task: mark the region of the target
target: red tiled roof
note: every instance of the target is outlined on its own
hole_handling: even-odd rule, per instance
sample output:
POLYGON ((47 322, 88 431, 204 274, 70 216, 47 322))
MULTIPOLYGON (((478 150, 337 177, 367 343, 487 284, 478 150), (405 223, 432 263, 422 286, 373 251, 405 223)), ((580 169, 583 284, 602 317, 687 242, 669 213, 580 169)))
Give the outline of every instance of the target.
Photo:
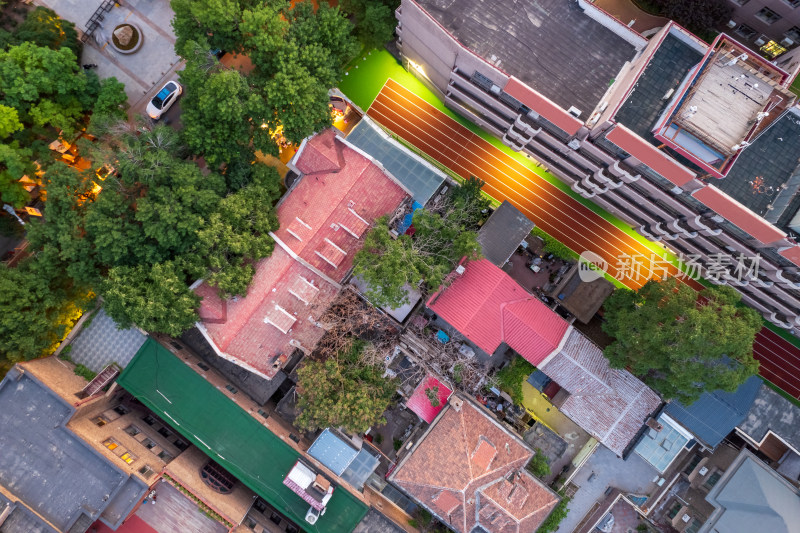
POLYGON ((416 500, 436 513, 458 532, 467 533, 480 523, 486 530, 498 533, 525 533, 535 531, 558 501, 558 496, 525 471, 524 467, 534 453, 517 437, 504 428, 483 409, 466 399, 459 411, 449 405, 423 438, 389 477, 416 500), (477 467, 486 464, 483 469, 477 467))
POLYGON ((521 102, 534 111, 566 132, 571 136, 576 134, 584 123, 515 77, 511 77, 503 90, 503 91, 521 102))
POLYGON ((618 125, 606 134, 606 139, 613 143, 626 152, 677 186, 681 187, 695 178, 695 174, 690 170, 682 165, 635 133, 624 126, 618 125))
POLYGON ((306 173, 281 202, 277 211, 280 227, 275 233, 279 242, 272 255, 255 265, 255 275, 246 296, 227 300, 220 299, 215 288, 203 283, 194 291, 203 298, 199 312, 201 330, 223 356, 269 379, 277 372, 272 363, 281 355, 287 356, 299 346, 312 349, 325 332, 316 323, 338 292, 338 287, 327 280, 341 281, 351 268, 353 256, 362 245, 362 240, 340 228, 338 223, 345 220, 354 227, 348 228, 361 237, 371 221, 393 211, 407 196, 406 192, 366 157, 349 147, 330 129, 305 142, 295 161, 297 168, 306 173), (282 247, 287 248, 300 257, 300 262, 282 247))
POLYGON ((298 256, 337 282, 341 282, 350 270, 355 253, 362 245, 361 239, 369 224, 381 216, 392 212, 407 196, 405 190, 368 159, 347 145, 330 129, 306 141, 294 162, 295 166, 306 173, 278 206, 277 213, 281 224, 275 235, 298 256), (343 250, 345 254, 335 250, 330 243, 343 250), (300 219, 310 230, 297 222, 296 218, 300 219), (316 252, 331 260, 332 265, 316 252), (301 238, 293 236, 290 231, 301 238))
POLYGON ((203 283, 195 291, 203 297, 200 309, 201 327, 219 351, 238 361, 246 368, 251 369, 268 378, 276 374, 271 365, 276 356, 283 354, 289 355, 295 348, 289 341, 295 341, 305 347, 313 348, 325 332, 314 323, 335 298, 338 288, 294 259, 277 245, 271 256, 256 263, 256 271, 246 297, 226 300, 220 299, 215 289, 203 283), (318 290, 308 289, 308 305, 290 292, 305 283, 306 279, 318 290), (208 319, 219 316, 218 309, 225 309, 224 320, 208 319), (287 334, 280 330, 290 328, 291 332, 287 334), (286 313, 275 309, 279 305, 286 313), (272 323, 264 322, 268 316, 272 323), (290 315, 295 317, 290 325, 290 315))
POLYGON ((536 298, 529 294, 502 270, 484 258, 466 263, 464 273, 456 278, 452 285, 431 297, 427 306, 486 353, 492 354, 503 341, 535 366, 557 348, 569 326, 565 321, 536 298))
POLYGON ((727 220, 766 245, 784 238, 787 234, 771 224, 737 201, 712 185, 710 185, 696 191, 691 195, 727 220))
POLYGON ((800 246, 792 246, 779 251, 780 255, 791 261, 796 265, 800 266, 800 246))
POLYGON ((426 376, 415 389, 412 395, 406 403, 406 407, 418 415, 421 419, 430 424, 445 407, 449 398, 453 391, 433 376, 426 376), (435 407, 431 405, 431 402, 425 391, 438 386, 438 392, 437 397, 439 401, 439 405, 435 407))
POLYGON ((560 408, 562 412, 613 452, 620 456, 642 426, 648 416, 658 408, 661 403, 659 396, 638 379, 625 370, 612 369, 601 350, 577 330, 573 329, 560 351, 552 358, 541 365, 540 369, 570 394, 560 408))

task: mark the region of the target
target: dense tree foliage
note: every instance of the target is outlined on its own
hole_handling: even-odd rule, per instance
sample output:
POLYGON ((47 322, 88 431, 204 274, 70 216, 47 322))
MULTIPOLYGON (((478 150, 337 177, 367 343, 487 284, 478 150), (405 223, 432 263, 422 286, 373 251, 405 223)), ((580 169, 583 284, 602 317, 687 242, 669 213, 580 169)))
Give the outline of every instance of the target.
POLYGON ((187 287, 192 281, 205 276, 226 295, 245 294, 253 275, 253 262, 270 254, 274 245, 268 233, 278 227, 273 207, 280 193, 280 181, 276 171, 259 163, 254 166, 252 183, 236 192, 228 192, 223 177, 216 173, 203 173, 197 165, 181 158, 186 153, 175 132, 164 125, 150 130, 122 129, 99 146, 85 146, 82 150, 93 155, 98 163, 115 163, 119 173, 100 182, 92 171, 80 172, 61 163, 53 166, 45 175, 49 198, 45 205, 43 221, 30 222, 29 237, 41 268, 55 276, 61 272, 77 283, 95 288, 105 298, 108 313, 122 325, 136 324, 148 330, 177 335, 196 321, 197 298, 187 287), (102 192, 96 194, 96 183, 102 183, 102 192))
POLYGON ((660 14, 677 22, 696 34, 706 37, 711 33, 716 34, 714 29, 728 22, 733 12, 733 7, 726 0, 706 0, 699 2, 692 0, 653 0, 660 9, 660 14))
POLYGON ((74 23, 62 19, 52 10, 44 7, 38 6, 27 14, 25 21, 15 30, 14 39, 17 43, 30 42, 38 46, 50 48, 54 50, 64 47, 69 48, 77 60, 81 54, 81 44, 74 23))
POLYGON ((295 425, 306 430, 314 430, 327 427, 343 427, 350 432, 362 433, 372 426, 386 423, 383 414, 388 407, 395 392, 395 382, 383 377, 384 369, 383 365, 366 363, 361 355, 367 345, 364 341, 352 340, 350 346, 323 361, 308 360, 297 370, 298 378, 297 386, 299 395, 298 406, 302 412, 295 421, 295 425))
POLYGON ((368 286, 367 295, 372 303, 379 306, 398 307, 407 301, 406 287, 417 287, 423 281, 428 289, 435 290, 445 283, 447 276, 462 258, 474 259, 480 257, 480 245, 477 241, 477 224, 487 215, 489 203, 481 194, 482 181, 470 179, 463 187, 456 187, 441 207, 434 212, 426 209, 418 209, 413 213, 414 236, 402 235, 395 239, 390 236, 387 218, 380 218, 366 236, 364 246, 354 257, 354 272, 364 280, 368 286))
POLYGON ((720 389, 731 392, 758 370, 758 362, 753 358, 752 349, 755 336, 762 326, 762 321, 756 310, 738 305, 741 296, 730 287, 715 287, 704 289, 699 296, 693 289, 672 279, 662 281, 651 281, 636 291, 617 290, 605 304, 605 316, 604 331, 616 339, 604 352, 614 367, 624 368, 641 377, 667 399, 676 399, 687 405, 698 399, 703 392, 720 389))
POLYGON ((188 62, 180 78, 187 91, 182 103, 185 141, 191 150, 206 157, 213 168, 223 164, 235 168, 236 179, 229 178, 229 184, 243 185, 249 177, 246 171, 255 151, 271 154, 278 153, 274 135, 280 133, 289 141, 295 143, 331 124, 328 90, 339 82, 343 74, 343 67, 359 50, 352 25, 339 9, 322 2, 316 11, 310 2, 298 2, 292 7, 287 3, 274 0, 263 2, 244 0, 216 0, 212 2, 196 2, 192 0, 172 0, 171 4, 176 15, 173 24, 177 37, 176 49, 188 62), (223 69, 208 50, 221 50, 246 56, 246 68, 240 71, 223 69))
MULTIPOLYGON (((42 38, 49 46, 39 46, 29 41, 0 50, 0 200, 18 207, 23 206, 30 197, 19 181, 23 176, 33 177, 37 170, 45 170, 54 160, 47 144, 60 137, 70 142, 80 130, 86 127, 88 114, 97 109, 98 119, 124 118, 127 101, 123 85, 113 78, 100 81, 94 73, 87 73, 79 68, 74 52, 67 46, 68 42, 42 38)), ((31 26, 30 31, 46 32, 31 26)), ((56 19, 51 24, 66 24, 56 19)))
POLYGON ((356 23, 356 34, 364 46, 369 49, 381 47, 393 38, 397 22, 394 13, 400 4, 400 0, 342 0, 341 5, 346 12, 354 16, 356 23))

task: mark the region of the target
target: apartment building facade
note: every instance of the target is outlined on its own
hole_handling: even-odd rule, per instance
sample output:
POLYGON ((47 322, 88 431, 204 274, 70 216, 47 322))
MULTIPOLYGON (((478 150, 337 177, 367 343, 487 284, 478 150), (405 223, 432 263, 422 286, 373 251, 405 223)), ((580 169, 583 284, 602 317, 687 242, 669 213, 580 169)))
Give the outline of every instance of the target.
POLYGON ((731 19, 727 24, 727 28, 736 36, 752 44, 756 48, 763 48, 767 54, 781 53, 783 49, 791 49, 800 45, 800 0, 727 0, 733 9, 731 19))
MULTIPOLYGON (((440 95, 449 107, 503 140, 505 144, 539 161, 576 192, 618 216, 648 239, 662 242, 672 252, 717 268, 703 273, 715 283, 731 285, 742 294, 743 300, 781 328, 800 326, 800 248, 794 240, 800 230, 800 165, 800 110, 788 89, 793 74, 759 57, 733 39, 722 34, 711 46, 672 22, 648 40, 585 0, 544 0, 521 7, 475 0, 403 0, 397 11, 399 46, 407 68, 440 95), (719 266, 721 257, 757 257, 757 267, 741 277, 735 261, 719 266)), ((785 69, 796 69, 795 60, 782 62, 785 69)))

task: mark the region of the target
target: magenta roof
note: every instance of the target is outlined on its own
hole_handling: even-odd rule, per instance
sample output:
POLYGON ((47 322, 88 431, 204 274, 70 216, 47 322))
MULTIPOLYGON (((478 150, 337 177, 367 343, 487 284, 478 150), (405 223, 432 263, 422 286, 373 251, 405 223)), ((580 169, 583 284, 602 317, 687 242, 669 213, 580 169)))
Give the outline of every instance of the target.
POLYGON ((696 191, 692 195, 701 202, 732 223, 764 244, 770 244, 785 237, 786 233, 771 224, 748 208, 715 187, 710 185, 696 191))
POLYGON ((583 125, 583 121, 578 119, 536 91, 532 89, 525 83, 512 76, 506 85, 503 90, 508 94, 521 102, 566 132, 571 136, 576 134, 583 125))
POLYGON ((418 415, 424 421, 430 424, 445 407, 452 392, 453 391, 433 376, 427 376, 415 389, 411 397, 406 403, 406 407, 418 415), (431 402, 426 393, 426 389, 432 389, 438 386, 438 395, 439 405, 435 407, 431 406, 431 402))
POLYGON ((695 175, 692 171, 675 161, 669 156, 624 126, 618 124, 606 135, 606 139, 652 169, 677 186, 682 186, 694 179, 695 175))
POLYGON ((504 342, 531 363, 537 365, 557 348, 569 326, 562 318, 525 290, 503 271, 484 258, 466 263, 464 273, 456 276, 455 281, 447 288, 433 295, 428 302, 428 307, 486 353, 491 355, 504 342))

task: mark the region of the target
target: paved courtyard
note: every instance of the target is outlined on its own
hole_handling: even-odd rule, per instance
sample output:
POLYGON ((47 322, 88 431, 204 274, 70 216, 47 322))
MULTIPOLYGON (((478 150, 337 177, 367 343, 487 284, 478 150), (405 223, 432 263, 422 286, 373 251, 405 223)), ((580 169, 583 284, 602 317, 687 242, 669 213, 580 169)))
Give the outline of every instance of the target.
MULTIPOLYGON (((174 76, 174 72, 180 65, 180 59, 174 52, 175 35, 170 25, 173 14, 168 0, 123 0, 105 14, 102 26, 95 31, 91 39, 85 44, 81 64, 97 64, 97 74, 102 78, 114 76, 125 85, 131 107, 135 112, 144 107, 142 103, 169 78, 174 76), (141 48, 133 54, 121 54, 108 45, 113 29, 123 21, 136 25, 143 32, 143 42, 141 48)), ((52 9, 61 17, 74 23, 79 31, 83 32, 90 17, 101 4, 103 0, 35 0, 36 3, 52 9)))
POLYGON ((109 364, 116 363, 124 368, 130 361, 145 341, 147 337, 136 328, 124 330, 117 329, 117 324, 100 308, 91 319, 89 325, 84 327, 78 336, 72 341, 69 356, 75 363, 79 363, 98 373, 109 364))
POLYGON ((605 497, 606 490, 610 487, 619 489, 623 494, 649 495, 657 486, 654 481, 657 477, 658 472, 634 452, 624 461, 605 447, 600 446, 587 462, 577 473, 571 482, 580 488, 568 506, 570 512, 561 524, 560 531, 571 532, 591 509, 595 503, 605 497))

